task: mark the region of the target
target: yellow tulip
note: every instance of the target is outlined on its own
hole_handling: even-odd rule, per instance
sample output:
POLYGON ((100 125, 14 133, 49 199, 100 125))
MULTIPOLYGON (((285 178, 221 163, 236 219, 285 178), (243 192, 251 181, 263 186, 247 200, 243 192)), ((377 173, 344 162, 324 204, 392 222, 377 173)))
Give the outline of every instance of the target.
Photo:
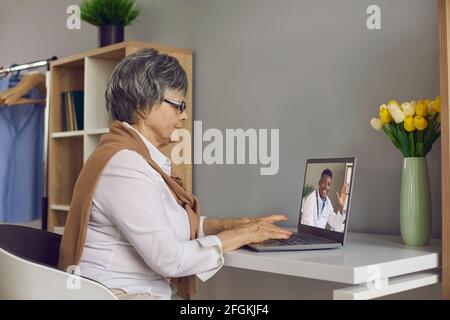
POLYGON ((395 99, 390 101, 389 100, 388 105, 389 105, 393 104, 399 106, 400 108, 400 105, 395 99))
POLYGON ((437 112, 435 111, 433 106, 435 102, 433 101, 432 101, 427 105, 428 117, 428 118, 433 117, 435 116, 437 112))
POLYGON ((416 128, 414 124, 414 118, 411 116, 406 116, 404 122, 404 127, 407 132, 411 132, 415 130, 416 128))
POLYGON ((440 113, 441 105, 441 100, 439 95, 435 100, 431 102, 431 106, 434 111, 438 113, 440 113))
POLYGON ((417 130, 421 131, 425 130, 428 126, 428 121, 423 117, 418 115, 414 117, 414 125, 417 129, 417 130))
POLYGON ((436 115, 436 111, 432 108, 431 103, 428 108, 428 118, 433 117, 436 115))
POLYGON ((413 116, 415 115, 415 111, 416 105, 408 102, 404 103, 403 103, 401 107, 402 111, 404 112, 406 116, 413 116))
POLYGON ((386 105, 381 105, 380 108, 379 113, 380 119, 383 125, 386 124, 387 124, 392 121, 392 118, 388 110, 386 105))
POLYGON ((381 131, 383 127, 383 124, 381 120, 377 118, 372 118, 370 121, 371 126, 377 131, 381 131))
POLYGON ((417 116, 426 117, 428 114, 428 109, 425 103, 421 101, 417 103, 416 110, 416 114, 417 116))
POLYGON ((405 118, 405 114, 398 105, 394 104, 389 104, 388 106, 388 110, 390 114, 396 123, 399 124, 403 122, 405 118))

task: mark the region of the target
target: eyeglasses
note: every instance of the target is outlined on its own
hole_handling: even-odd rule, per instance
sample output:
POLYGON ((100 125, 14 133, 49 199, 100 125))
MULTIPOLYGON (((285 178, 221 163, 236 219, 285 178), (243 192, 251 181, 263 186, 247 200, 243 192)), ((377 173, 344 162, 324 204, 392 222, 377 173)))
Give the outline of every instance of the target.
POLYGON ((166 99, 164 97, 163 101, 170 104, 171 105, 176 108, 177 108, 180 114, 184 112, 186 108, 187 107, 185 102, 184 101, 180 101, 182 102, 166 99))

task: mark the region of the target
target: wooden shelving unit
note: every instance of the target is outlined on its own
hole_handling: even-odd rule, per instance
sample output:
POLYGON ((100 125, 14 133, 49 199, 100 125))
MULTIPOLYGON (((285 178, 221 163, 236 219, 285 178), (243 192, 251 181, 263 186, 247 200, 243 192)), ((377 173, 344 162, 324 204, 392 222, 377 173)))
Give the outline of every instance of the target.
POLYGON ((450 192, 450 112, 449 108, 450 104, 450 82, 449 78, 450 72, 450 0, 438 0, 439 33, 440 51, 440 85, 441 107, 441 166, 442 224, 442 287, 444 299, 450 300, 450 197, 448 196, 450 192))
MULTIPOLYGON (((189 85, 186 101, 189 120, 185 122, 185 128, 192 133, 192 50, 134 41, 125 42, 93 50, 55 61, 51 63, 50 111, 49 138, 48 199, 48 230, 61 233, 65 224, 75 183, 84 163, 95 149, 100 140, 101 136, 109 131, 111 119, 106 109, 106 104, 104 95, 109 78, 116 65, 125 57, 142 48, 153 48, 163 53, 176 57, 187 73, 189 85), (61 114, 61 92, 79 90, 84 91, 84 129, 77 131, 62 131, 61 114)), ((173 165, 173 174, 179 176, 188 190, 192 193, 192 164, 173 165)), ((174 145, 170 145, 161 150, 168 158, 174 145)))

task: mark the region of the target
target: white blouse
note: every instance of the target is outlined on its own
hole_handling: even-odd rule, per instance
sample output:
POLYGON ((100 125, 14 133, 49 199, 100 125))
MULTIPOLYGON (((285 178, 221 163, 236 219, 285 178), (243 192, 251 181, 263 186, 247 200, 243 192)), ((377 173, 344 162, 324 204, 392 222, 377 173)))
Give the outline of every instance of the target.
MULTIPOLYGON (((104 169, 97 184, 89 221, 85 245, 79 266, 81 275, 95 280, 110 288, 118 288, 130 293, 147 293, 162 299, 169 299, 176 289, 170 282, 170 277, 179 277, 196 274, 203 282, 208 279, 223 266, 222 243, 216 235, 204 236, 203 227, 204 216, 200 218, 199 238, 191 241, 189 221, 185 209, 178 204, 160 174, 151 167, 140 154, 129 150, 121 150, 111 158, 104 169)), ((147 146, 153 160, 170 176, 172 162, 128 123, 124 122, 124 125, 136 131, 147 146)))

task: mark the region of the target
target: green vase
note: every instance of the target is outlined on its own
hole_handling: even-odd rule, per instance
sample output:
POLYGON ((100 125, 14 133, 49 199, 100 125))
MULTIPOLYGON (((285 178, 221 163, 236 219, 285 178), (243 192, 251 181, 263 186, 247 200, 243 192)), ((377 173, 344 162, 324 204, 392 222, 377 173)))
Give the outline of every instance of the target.
POLYGON ((412 157, 404 159, 403 163, 400 206, 400 219, 401 235, 405 244, 418 246, 428 244, 431 234, 431 212, 430 192, 427 162, 425 157, 412 157))

